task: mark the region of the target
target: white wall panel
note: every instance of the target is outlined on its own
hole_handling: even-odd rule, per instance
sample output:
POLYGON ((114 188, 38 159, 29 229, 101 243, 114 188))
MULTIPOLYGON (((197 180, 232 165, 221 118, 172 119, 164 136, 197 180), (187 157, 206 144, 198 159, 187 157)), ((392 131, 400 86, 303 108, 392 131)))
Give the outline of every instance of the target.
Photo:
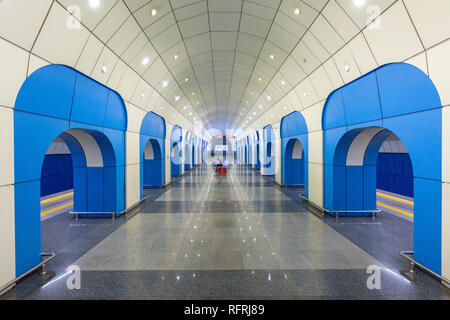
POLYGON ((392 62, 402 61, 422 51, 423 47, 405 8, 401 2, 397 2, 385 12, 380 19, 380 28, 365 29, 364 34, 371 48, 377 62, 380 65, 392 62))
POLYGON ((0 38, 0 106, 13 107, 19 90, 27 75, 28 53, 24 50, 0 38))
POLYGON ((27 50, 30 50, 34 42, 46 15, 53 0, 3 0, 0 4, 0 36, 18 45, 27 50))
POLYGON ((447 41, 437 46, 430 49, 427 54, 428 57, 429 75, 431 79, 434 83, 437 88, 440 95, 441 101, 443 105, 450 105, 450 40, 447 41))
POLYGON ((89 36, 89 32, 84 26, 73 21, 74 18, 62 7, 58 4, 55 3, 51 8, 34 46, 32 52, 39 56, 40 56, 53 63, 68 65, 74 67, 89 36))
POLYGON ((2 236, 2 241, 0 241, 0 254, 2 257, 0 265, 0 285, 7 283, 15 278, 15 229, 14 216, 14 186, 0 186, 0 233, 2 236))

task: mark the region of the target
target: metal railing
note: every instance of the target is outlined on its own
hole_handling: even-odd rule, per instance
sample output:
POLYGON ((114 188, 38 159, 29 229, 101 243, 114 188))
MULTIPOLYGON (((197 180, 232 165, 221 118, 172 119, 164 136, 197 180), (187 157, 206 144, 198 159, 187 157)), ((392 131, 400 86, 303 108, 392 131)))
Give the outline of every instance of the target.
POLYGON ((0 287, 0 295, 2 295, 6 293, 10 289, 18 282, 26 277, 40 268, 41 268, 41 273, 43 276, 46 272, 45 271, 45 265, 53 259, 55 258, 56 254, 54 253, 41 253, 41 263, 40 263, 34 267, 24 273, 18 277, 10 281, 4 285, 0 287), (45 256, 46 258, 42 260, 45 256))
POLYGON ((450 280, 438 274, 426 267, 420 263, 414 260, 414 251, 402 251, 401 250, 400 255, 401 256, 409 261, 410 261, 410 269, 409 271, 413 276, 416 272, 416 267, 426 272, 439 279, 443 285, 450 288, 450 280))
POLYGON ((120 212, 78 212, 70 211, 69 214, 73 214, 75 216, 75 220, 79 220, 79 215, 111 215, 113 220, 123 215, 123 214, 127 215, 128 212, 132 210, 145 201, 146 202, 147 202, 149 197, 145 195, 145 197, 141 199, 137 202, 128 208, 120 212))
POLYGON ((305 186, 305 184, 281 184, 280 186, 286 189, 291 188, 304 188, 305 186))
POLYGON ((321 211, 322 215, 326 214, 325 213, 335 217, 335 218, 339 218, 340 217, 339 213, 371 213, 373 218, 378 213, 382 211, 380 209, 366 210, 330 210, 323 208, 323 207, 316 204, 304 196, 300 194, 299 198, 300 196, 302 207, 304 202, 308 202, 311 205, 317 209, 321 211), (334 213, 335 215, 332 214, 334 213))

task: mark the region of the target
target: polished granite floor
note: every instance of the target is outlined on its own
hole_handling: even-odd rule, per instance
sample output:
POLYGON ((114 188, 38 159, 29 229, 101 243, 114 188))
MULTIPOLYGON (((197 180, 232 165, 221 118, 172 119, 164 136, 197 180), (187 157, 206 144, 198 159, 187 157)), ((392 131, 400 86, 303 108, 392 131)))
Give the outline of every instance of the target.
POLYGON ((320 219, 300 206, 298 199, 301 189, 283 190, 275 187, 269 177, 260 177, 259 172, 244 166, 233 167, 226 176, 217 176, 211 168, 200 166, 175 181, 172 187, 166 190, 145 190, 151 200, 133 216, 114 221, 105 219, 84 219, 75 221, 65 214, 43 221, 43 250, 57 253, 57 258, 48 265, 48 273, 44 276, 36 274, 24 280, 1 298, 6 299, 443 299, 450 299, 450 291, 434 279, 419 271, 412 280, 407 272, 409 264, 399 256, 399 251, 412 249, 412 222, 384 212, 375 218, 320 219), (81 290, 68 290, 66 283, 69 276, 66 270, 70 264, 81 268, 81 290), (368 266, 378 266, 381 271, 381 290, 367 288, 368 266))

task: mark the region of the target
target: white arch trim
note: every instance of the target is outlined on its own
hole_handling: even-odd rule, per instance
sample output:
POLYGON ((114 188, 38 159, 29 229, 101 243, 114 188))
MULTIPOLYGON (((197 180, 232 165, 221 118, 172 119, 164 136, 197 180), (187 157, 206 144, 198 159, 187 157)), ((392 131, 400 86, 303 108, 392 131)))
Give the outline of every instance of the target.
POLYGON ((82 148, 84 152, 86 160, 86 167, 103 167, 103 157, 99 146, 95 139, 89 134, 81 130, 76 129, 72 129, 67 131, 67 133, 74 137, 78 141, 82 148))

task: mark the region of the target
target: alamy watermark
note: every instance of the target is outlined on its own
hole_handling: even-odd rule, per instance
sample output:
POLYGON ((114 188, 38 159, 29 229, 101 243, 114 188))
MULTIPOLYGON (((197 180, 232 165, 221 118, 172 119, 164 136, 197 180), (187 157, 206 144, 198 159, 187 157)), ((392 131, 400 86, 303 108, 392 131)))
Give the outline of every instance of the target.
POLYGON ((381 268, 376 265, 372 265, 367 268, 366 273, 371 275, 367 278, 366 284, 368 289, 371 290, 381 290, 381 268))

